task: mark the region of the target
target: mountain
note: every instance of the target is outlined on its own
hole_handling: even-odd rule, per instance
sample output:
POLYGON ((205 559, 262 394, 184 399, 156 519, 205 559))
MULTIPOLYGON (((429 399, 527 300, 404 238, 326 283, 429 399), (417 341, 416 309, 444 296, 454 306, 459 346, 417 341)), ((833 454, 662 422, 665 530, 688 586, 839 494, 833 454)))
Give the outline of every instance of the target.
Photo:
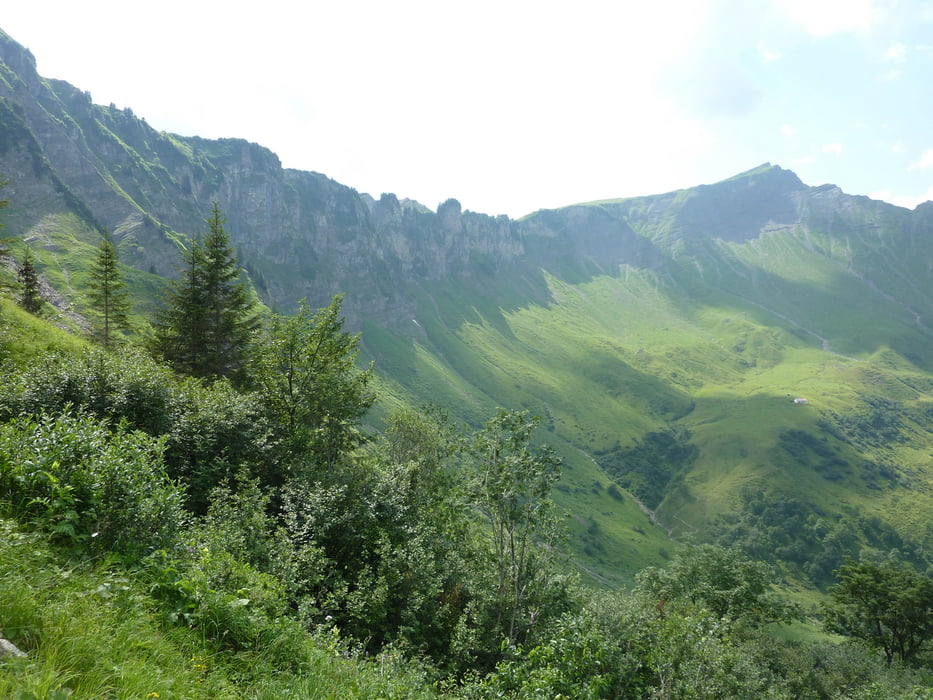
POLYGON ((933 401, 933 203, 911 211, 843 192, 831 185, 810 188, 791 172, 768 163, 722 182, 655 196, 596 202, 537 212, 518 221, 466 211, 453 199, 433 210, 390 193, 373 198, 317 173, 283 169, 275 153, 240 139, 211 140, 157 132, 130 111, 96 105, 89 95, 61 81, 41 78, 28 51, 0 31, 0 172, 9 179, 6 230, 31 245, 49 282, 79 311, 84 301, 81 272, 104 228, 114 233, 140 309, 150 310, 163 277, 170 276, 188 237, 201 233, 213 200, 228 218, 227 228, 256 289, 268 306, 287 313, 303 298, 320 307, 342 292, 349 327, 362 331, 365 353, 376 362, 384 404, 431 401, 476 425, 500 406, 529 408, 542 417, 543 437, 561 451, 567 466, 557 494, 569 512, 579 564, 595 575, 615 580, 665 555, 672 535, 729 542, 780 565, 788 575, 820 585, 843 560, 865 549, 892 551, 927 566, 933 546, 931 468, 933 401))

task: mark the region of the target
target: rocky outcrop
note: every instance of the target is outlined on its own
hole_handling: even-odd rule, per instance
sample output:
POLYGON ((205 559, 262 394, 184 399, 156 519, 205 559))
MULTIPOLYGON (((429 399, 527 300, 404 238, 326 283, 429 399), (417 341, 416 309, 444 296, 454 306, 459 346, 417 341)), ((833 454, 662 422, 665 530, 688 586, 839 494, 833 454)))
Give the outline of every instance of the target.
POLYGON ((10 658, 23 658, 27 657, 27 654, 19 649, 11 642, 0 637, 0 661, 10 658))
POLYGON ((346 292, 345 311, 403 317, 410 314, 410 284, 468 273, 473 262, 486 260, 498 268, 522 255, 524 247, 514 222, 463 211, 455 200, 442 204, 436 214, 418 203, 384 194, 378 201, 317 173, 283 169, 277 156, 264 147, 238 139, 209 140, 157 132, 130 111, 92 104, 91 96, 64 82, 40 78, 30 52, 0 32, 0 171, 10 178, 10 218, 24 234, 38 220, 27 213, 74 212, 93 227, 113 231, 125 260, 140 269, 173 276, 180 243, 205 229, 203 220, 215 200, 227 217, 227 231, 269 303, 278 309, 292 309, 302 297, 323 306, 334 293, 346 292))

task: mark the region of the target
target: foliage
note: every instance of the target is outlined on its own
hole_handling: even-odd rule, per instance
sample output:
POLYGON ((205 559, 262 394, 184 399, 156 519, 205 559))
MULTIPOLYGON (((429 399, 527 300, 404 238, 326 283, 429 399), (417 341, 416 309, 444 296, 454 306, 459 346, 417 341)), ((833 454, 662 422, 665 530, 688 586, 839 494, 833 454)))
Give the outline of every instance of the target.
MULTIPOLYGON (((3 659, 0 677, 0 698, 191 698, 195 700, 250 697, 434 698, 424 673, 412 662, 393 652, 370 660, 354 654, 347 642, 330 633, 311 637, 288 620, 257 622, 255 644, 234 653, 218 628, 159 623, 152 613, 163 600, 147 592, 156 558, 169 569, 176 559, 152 556, 141 573, 121 569, 112 562, 66 560, 49 548, 42 537, 20 531, 9 521, 0 520, 0 636, 10 640, 29 655, 25 659, 3 659), (221 633, 219 639, 206 638, 205 632, 221 633)), ((226 601, 229 613, 217 602, 212 619, 242 620, 241 614, 251 606, 238 604, 243 595, 226 601)), ((177 567, 173 572, 161 569, 163 581, 194 580, 177 567)))
POLYGON ((90 290, 89 297, 99 320, 96 329, 96 336, 103 345, 108 348, 113 344, 116 331, 129 331, 128 315, 130 304, 126 284, 119 270, 116 244, 109 234, 105 234, 101 242, 92 268, 89 273, 88 286, 90 290))
POLYGON ((530 444, 532 433, 539 422, 526 411, 506 411, 501 409, 475 437, 473 450, 478 463, 478 472, 474 486, 474 504, 489 525, 495 576, 495 627, 499 628, 512 645, 523 640, 537 612, 528 608, 528 601, 547 578, 547 553, 552 551, 558 533, 556 510, 550 496, 551 487, 560 477, 560 460, 550 448, 544 446, 534 453, 530 444))
POLYGON ((359 336, 343 332, 343 319, 339 316, 343 296, 335 296, 329 306, 313 314, 304 300, 295 316, 289 317, 273 315, 267 328, 260 335, 253 353, 251 376, 270 415, 293 452, 312 465, 327 468, 333 467, 338 457, 360 443, 359 421, 375 399, 367 387, 374 368, 359 370, 356 365, 359 336))
POLYGON ((611 449, 594 451, 601 466, 610 474, 617 478, 622 486, 634 494, 648 507, 654 509, 661 503, 672 480, 695 461, 698 453, 697 448, 689 442, 691 435, 685 428, 647 433, 631 447, 621 447, 618 443, 611 449))
POLYGON ((740 621, 755 626, 770 622, 789 621, 793 611, 789 605, 777 599, 772 590, 773 571, 766 563, 752 560, 736 550, 708 544, 684 548, 665 569, 651 567, 640 572, 637 578, 639 594, 647 597, 661 609, 673 600, 683 600, 709 611, 718 618, 734 622, 740 621))
POLYGON ((13 515, 50 533, 56 542, 73 551, 112 552, 137 557, 173 541, 184 520, 180 492, 167 478, 161 460, 162 444, 139 432, 130 432, 120 427, 113 431, 104 423, 88 416, 63 414, 58 416, 44 415, 37 419, 18 418, 0 427, 0 502, 6 503, 13 515))
POLYGON ((17 274, 17 278, 20 286, 19 304, 26 311, 33 314, 37 314, 42 310, 43 300, 40 293, 39 275, 30 252, 27 248, 17 274))
POLYGON ((452 636, 468 594, 465 586, 469 548, 464 533, 465 520, 455 517, 456 503, 445 503, 456 496, 439 490, 429 494, 427 503, 410 464, 401 465, 368 460, 327 483, 296 481, 284 492, 284 529, 288 539, 288 559, 281 568, 290 570, 294 599, 309 626, 338 625, 341 631, 366 642, 367 648, 377 649, 393 641, 443 662, 448 655, 452 636), (446 517, 433 518, 442 510, 449 511, 446 517))
POLYGON ((270 438, 273 428, 266 419, 262 406, 254 394, 237 392, 225 379, 208 385, 190 378, 180 382, 175 389, 171 406, 170 426, 166 435, 165 459, 170 475, 183 481, 187 488, 189 510, 203 514, 209 501, 209 494, 218 485, 231 484, 242 469, 265 484, 275 479, 278 472, 276 446, 270 438))
POLYGON ((902 557, 924 567, 929 564, 928 555, 917 541, 900 535, 892 526, 876 517, 864 515, 853 507, 842 517, 830 517, 826 511, 815 507, 802 499, 772 496, 757 489, 748 488, 743 491, 742 507, 739 511, 721 515, 713 532, 717 541, 726 546, 738 547, 752 558, 782 565, 818 586, 825 587, 833 582, 833 571, 867 547, 887 552, 898 551, 902 557))
POLYGON ((622 688, 617 682, 622 674, 630 669, 619 665, 609 642, 601 633, 594 618, 588 614, 564 615, 550 627, 547 640, 524 653, 521 649, 498 664, 495 673, 489 675, 480 686, 468 694, 491 698, 571 698, 588 699, 620 697, 622 688))
POLYGON ((128 346, 115 352, 90 349, 72 353, 56 353, 38 356, 22 370, 5 378, 5 390, 0 397, 0 416, 9 418, 22 414, 37 416, 43 412, 58 413, 72 407, 80 407, 116 427, 123 421, 131 428, 141 430, 153 437, 164 437, 164 462, 170 477, 183 480, 188 495, 187 508, 199 513, 206 509, 208 494, 216 485, 232 478, 245 463, 256 475, 267 482, 274 451, 269 439, 270 429, 258 400, 252 395, 238 392, 223 380, 207 386, 192 378, 182 379, 138 350, 128 346))
POLYGON ((933 637, 933 579, 904 564, 891 559, 880 563, 866 561, 845 563, 836 573, 839 582, 830 588, 831 602, 825 606, 826 624, 831 630, 861 639, 883 650, 888 663, 897 660, 907 662, 915 658, 933 637))
POLYGON ((193 240, 184 254, 185 266, 181 278, 174 283, 156 325, 155 349, 177 370, 196 377, 209 378, 226 377, 236 381, 243 381, 250 341, 258 322, 245 282, 241 280, 241 272, 224 226, 225 221, 216 202, 207 221, 208 232, 203 239, 193 240))

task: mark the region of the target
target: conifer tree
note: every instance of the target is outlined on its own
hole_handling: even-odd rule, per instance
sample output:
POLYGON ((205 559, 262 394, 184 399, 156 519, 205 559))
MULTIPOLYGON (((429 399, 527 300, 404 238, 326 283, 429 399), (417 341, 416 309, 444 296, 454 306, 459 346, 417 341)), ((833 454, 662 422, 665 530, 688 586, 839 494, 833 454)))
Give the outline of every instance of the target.
POLYGON ((241 272, 224 226, 225 221, 216 202, 208 219, 208 234, 202 239, 193 241, 184 255, 185 266, 182 276, 172 287, 156 328, 156 349, 178 370, 194 376, 210 378, 225 377, 238 381, 243 379, 251 335, 259 324, 246 285, 240 278, 241 272))
POLYGON ((89 275, 90 299, 98 316, 98 320, 95 335, 105 347, 111 347, 116 331, 130 329, 128 315, 130 304, 125 282, 119 270, 116 244, 108 233, 99 246, 97 256, 89 275))
POLYGON ((32 261, 32 257, 28 249, 27 250, 17 276, 21 287, 19 304, 28 312, 34 314, 38 314, 41 310, 43 301, 39 291, 39 282, 38 273, 32 261))

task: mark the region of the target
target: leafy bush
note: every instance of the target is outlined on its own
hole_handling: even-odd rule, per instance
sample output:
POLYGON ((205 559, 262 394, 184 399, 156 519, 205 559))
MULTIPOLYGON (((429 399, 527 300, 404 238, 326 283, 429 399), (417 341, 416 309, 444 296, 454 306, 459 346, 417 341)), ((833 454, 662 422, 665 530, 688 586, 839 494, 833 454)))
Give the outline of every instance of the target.
POLYGON ((274 445, 270 438, 270 427, 255 395, 236 391, 227 381, 220 381, 208 386, 195 379, 187 379, 179 383, 172 407, 171 425, 166 435, 165 462, 170 475, 185 482, 188 493, 188 508, 199 515, 206 511, 211 491, 217 486, 233 484, 237 474, 244 469, 265 484, 278 478, 271 474, 276 468, 274 445))
POLYGON ((0 427, 0 501, 6 502, 15 516, 34 523, 52 534, 58 543, 68 548, 96 552, 115 552, 135 557, 172 543, 184 521, 181 491, 167 479, 162 461, 162 443, 142 433, 128 431, 120 427, 113 431, 104 422, 89 416, 64 414, 59 416, 43 415, 37 419, 22 417, 0 427))
POLYGON ((154 436, 165 434, 171 427, 175 388, 175 381, 173 373, 136 349, 126 348, 117 353, 106 352, 100 349, 91 349, 78 353, 52 353, 38 357, 21 371, 7 376, 8 387, 0 401, 0 418, 8 419, 21 414, 36 415, 42 412, 59 413, 70 407, 81 407, 91 414, 108 420, 115 426, 123 419, 132 427, 154 436))
POLYGON ((242 466, 247 465, 267 482, 272 478, 268 473, 273 462, 270 428, 256 395, 238 392, 223 380, 208 386, 195 379, 180 379, 170 370, 138 350, 128 348, 116 353, 93 349, 76 354, 55 354, 39 357, 22 371, 7 378, 9 387, 0 400, 0 418, 62 412, 77 408, 104 420, 113 428, 122 423, 156 437, 165 436, 164 462, 170 477, 184 481, 188 491, 187 507, 197 513, 205 512, 209 493, 215 486, 229 481, 242 466))
POLYGON ((767 564, 749 559, 738 551, 713 545, 701 545, 685 549, 664 569, 649 567, 638 574, 638 593, 647 597, 661 608, 673 600, 683 600, 708 610, 718 618, 734 622, 739 620, 754 627, 768 622, 787 621, 793 616, 793 608, 775 597, 772 588, 773 571, 767 564))

